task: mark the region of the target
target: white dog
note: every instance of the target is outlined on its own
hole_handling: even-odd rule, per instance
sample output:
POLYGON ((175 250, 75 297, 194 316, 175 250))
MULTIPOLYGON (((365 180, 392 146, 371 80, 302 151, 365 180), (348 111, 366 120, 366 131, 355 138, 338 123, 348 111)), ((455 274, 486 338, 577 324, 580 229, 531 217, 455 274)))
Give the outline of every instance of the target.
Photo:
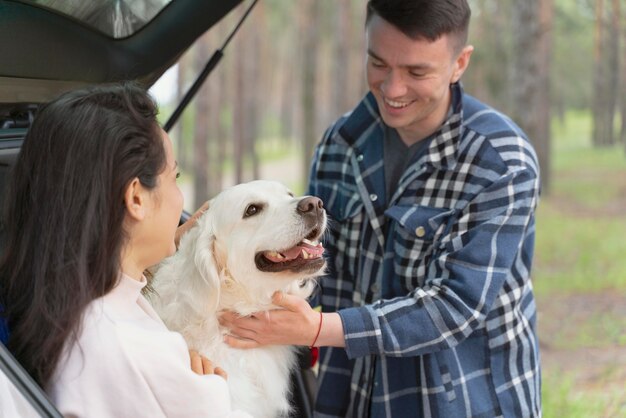
POLYGON ((297 198, 281 183, 269 181, 254 181, 226 189, 210 201, 208 210, 200 217, 196 226, 183 236, 178 252, 160 266, 153 280, 153 287, 156 293, 150 299, 169 329, 182 333, 190 348, 196 350, 227 371, 233 408, 244 410, 258 418, 272 418, 289 414, 289 375, 295 364, 296 355, 294 346, 271 346, 245 350, 231 348, 222 341, 227 331, 218 325, 218 312, 224 310, 234 311, 243 316, 275 308, 270 299, 276 290, 307 297, 313 289, 314 278, 322 274, 324 269, 323 248, 318 240, 326 228, 326 215, 320 199, 311 196, 297 198))

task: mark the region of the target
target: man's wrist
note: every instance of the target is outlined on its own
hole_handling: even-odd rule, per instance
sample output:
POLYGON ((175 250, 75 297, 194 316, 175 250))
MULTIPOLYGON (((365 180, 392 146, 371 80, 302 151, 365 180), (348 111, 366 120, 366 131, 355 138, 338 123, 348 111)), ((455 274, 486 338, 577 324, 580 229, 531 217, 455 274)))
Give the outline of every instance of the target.
POLYGON ((327 346, 334 347, 345 347, 345 342, 343 324, 340 315, 334 311, 330 313, 323 313, 322 325, 315 345, 319 347, 327 346))

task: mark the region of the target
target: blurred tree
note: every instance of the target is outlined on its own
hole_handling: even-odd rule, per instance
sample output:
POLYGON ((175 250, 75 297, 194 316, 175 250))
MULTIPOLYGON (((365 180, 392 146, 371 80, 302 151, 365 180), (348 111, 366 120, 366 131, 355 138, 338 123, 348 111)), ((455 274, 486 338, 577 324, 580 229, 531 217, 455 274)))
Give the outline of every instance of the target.
POLYGON ((317 73, 317 61, 319 38, 319 33, 317 29, 319 13, 319 0, 303 0, 299 2, 299 13, 298 20, 300 24, 302 39, 302 50, 307 52, 302 55, 302 96, 301 101, 303 116, 302 179, 307 179, 315 145, 319 139, 316 127, 317 114, 316 99, 317 73))
POLYGON ((621 132, 620 139, 626 150, 626 10, 621 10, 621 14, 622 48, 622 56, 620 73, 621 75, 621 86, 619 95, 621 103, 621 132))
POLYGON ((351 26, 351 41, 349 54, 350 58, 349 63, 349 96, 351 99, 350 107, 355 106, 362 98, 368 90, 365 73, 365 31, 364 26, 366 10, 365 3, 361 0, 351 0, 351 20, 356 23, 351 26))
MULTIPOLYGON (((201 206, 208 196, 209 180, 208 176, 209 160, 208 148, 209 128, 209 116, 211 111, 210 100, 207 83, 205 83, 199 91, 194 100, 195 116, 193 135, 193 191, 194 200, 193 207, 197 208, 201 206)), ((209 37, 205 34, 199 41, 194 52, 194 67, 198 69, 203 68, 210 53, 210 44, 209 37)))
POLYGON ((246 44, 244 53, 243 68, 243 91, 242 96, 244 97, 243 118, 239 123, 243 124, 243 142, 245 159, 250 163, 250 177, 245 180, 258 179, 260 175, 259 170, 259 160, 255 145, 259 136, 259 120, 262 115, 262 110, 265 106, 263 101, 266 69, 267 65, 263 55, 261 40, 257 33, 266 33, 265 11, 265 5, 261 1, 250 18, 250 22, 243 31, 242 41, 246 44))
MULTIPOLYGON (((187 143, 184 139, 185 138, 184 131, 185 124, 180 121, 175 125, 175 130, 173 133, 173 139, 177 147, 177 151, 176 155, 179 160, 179 164, 183 167, 188 166, 188 155, 189 155, 187 143)), ((184 54, 178 62, 177 69, 177 75, 175 101, 176 104, 181 102, 186 92, 187 73, 189 69, 189 61, 184 54)))
POLYGON ((550 127, 549 123, 550 105, 549 73, 551 44, 550 40, 552 12, 552 0, 513 0, 512 31, 516 35, 513 40, 513 50, 518 52, 512 56, 511 84, 512 102, 511 116, 527 134, 535 146, 542 172, 542 184, 544 192, 549 192, 550 127))
POLYGON ((334 46, 331 63, 332 63, 331 74, 331 102, 328 108, 331 114, 337 116, 349 110, 351 103, 351 98, 348 91, 349 69, 349 50, 351 43, 351 28, 352 24, 350 10, 352 3, 344 0, 336 3, 335 9, 335 13, 331 14, 333 21, 334 46))
POLYGON ((606 128, 606 137, 603 145, 612 145, 616 142, 614 124, 618 102, 618 98, 620 79, 619 40, 620 42, 620 4, 621 0, 611 0, 610 23, 608 34, 607 48, 608 62, 608 86, 606 90, 607 96, 607 105, 605 118, 606 128))
MULTIPOLYGON (((227 76, 229 72, 227 69, 229 63, 224 63, 225 65, 221 68, 216 68, 214 75, 207 80, 208 87, 205 92, 210 95, 210 110, 209 121, 210 125, 209 134, 209 179, 206 199, 210 198, 218 193, 222 188, 224 173, 224 163, 229 144, 228 135, 223 122, 222 113, 226 111, 227 106, 225 106, 227 94, 226 87, 229 81, 227 76)), ((226 29, 222 26, 216 32, 213 43, 217 45, 223 41, 227 35, 226 29)))
POLYGON ((234 42, 235 55, 233 72, 234 76, 234 87, 231 91, 235 92, 232 98, 233 106, 232 118, 233 132, 233 160, 235 171, 235 182, 240 183, 244 181, 245 136, 245 121, 244 104, 246 99, 245 82, 245 65, 248 43, 246 33, 242 31, 238 34, 238 38, 234 42))
POLYGON ((593 4, 586 0, 557 0, 555 5, 553 62, 551 75, 552 97, 553 107, 558 116, 562 118, 567 109, 590 109, 593 84, 590 75, 593 71, 594 59, 581 59, 581 57, 589 57, 593 56, 594 28, 594 13, 593 4))
POLYGON ((493 0, 469 0, 472 8, 472 17, 470 25, 469 43, 475 45, 475 50, 472 56, 470 65, 466 73, 463 77, 463 83, 466 90, 480 99, 507 114, 511 108, 511 101, 509 85, 509 71, 511 55, 511 31, 507 29, 510 25, 511 7, 511 1, 493 0))
POLYGON ((607 121, 608 119, 610 86, 609 82, 608 53, 607 43, 608 33, 606 21, 606 9, 604 0, 596 0, 595 7, 594 55, 593 90, 594 93, 592 105, 593 119, 593 126, 592 141, 594 145, 599 146, 606 145, 611 142, 609 127, 607 121))
POLYGON ((537 85, 538 83, 537 99, 537 107, 536 111, 537 115, 536 125, 534 133, 536 137, 532 139, 535 145, 541 170, 541 178, 544 194, 549 193, 552 178, 551 173, 551 119, 552 115, 551 108, 551 85, 550 76, 552 63, 554 6, 554 0, 540 0, 539 11, 539 35, 537 54, 538 64, 537 85))

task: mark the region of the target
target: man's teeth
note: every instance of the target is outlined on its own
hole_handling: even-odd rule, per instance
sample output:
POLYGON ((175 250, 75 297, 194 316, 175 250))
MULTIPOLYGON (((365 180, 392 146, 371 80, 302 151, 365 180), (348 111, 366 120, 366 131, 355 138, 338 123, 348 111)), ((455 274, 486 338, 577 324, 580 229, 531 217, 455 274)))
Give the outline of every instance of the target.
POLYGON ((396 108, 402 108, 406 107, 412 103, 410 102, 405 102, 407 103, 394 101, 387 99, 385 99, 385 102, 390 106, 396 108))

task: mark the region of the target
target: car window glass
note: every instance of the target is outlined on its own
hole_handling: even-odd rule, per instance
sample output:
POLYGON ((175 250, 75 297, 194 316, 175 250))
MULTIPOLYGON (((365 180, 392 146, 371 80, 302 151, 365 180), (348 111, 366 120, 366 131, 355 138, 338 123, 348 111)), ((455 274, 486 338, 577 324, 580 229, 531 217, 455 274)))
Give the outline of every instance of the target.
POLYGON ((22 2, 53 10, 72 17, 93 28, 113 38, 123 38, 131 35, 140 29, 157 15, 164 8, 173 0, 92 0, 88 1, 82 0, 22 0, 22 2))

